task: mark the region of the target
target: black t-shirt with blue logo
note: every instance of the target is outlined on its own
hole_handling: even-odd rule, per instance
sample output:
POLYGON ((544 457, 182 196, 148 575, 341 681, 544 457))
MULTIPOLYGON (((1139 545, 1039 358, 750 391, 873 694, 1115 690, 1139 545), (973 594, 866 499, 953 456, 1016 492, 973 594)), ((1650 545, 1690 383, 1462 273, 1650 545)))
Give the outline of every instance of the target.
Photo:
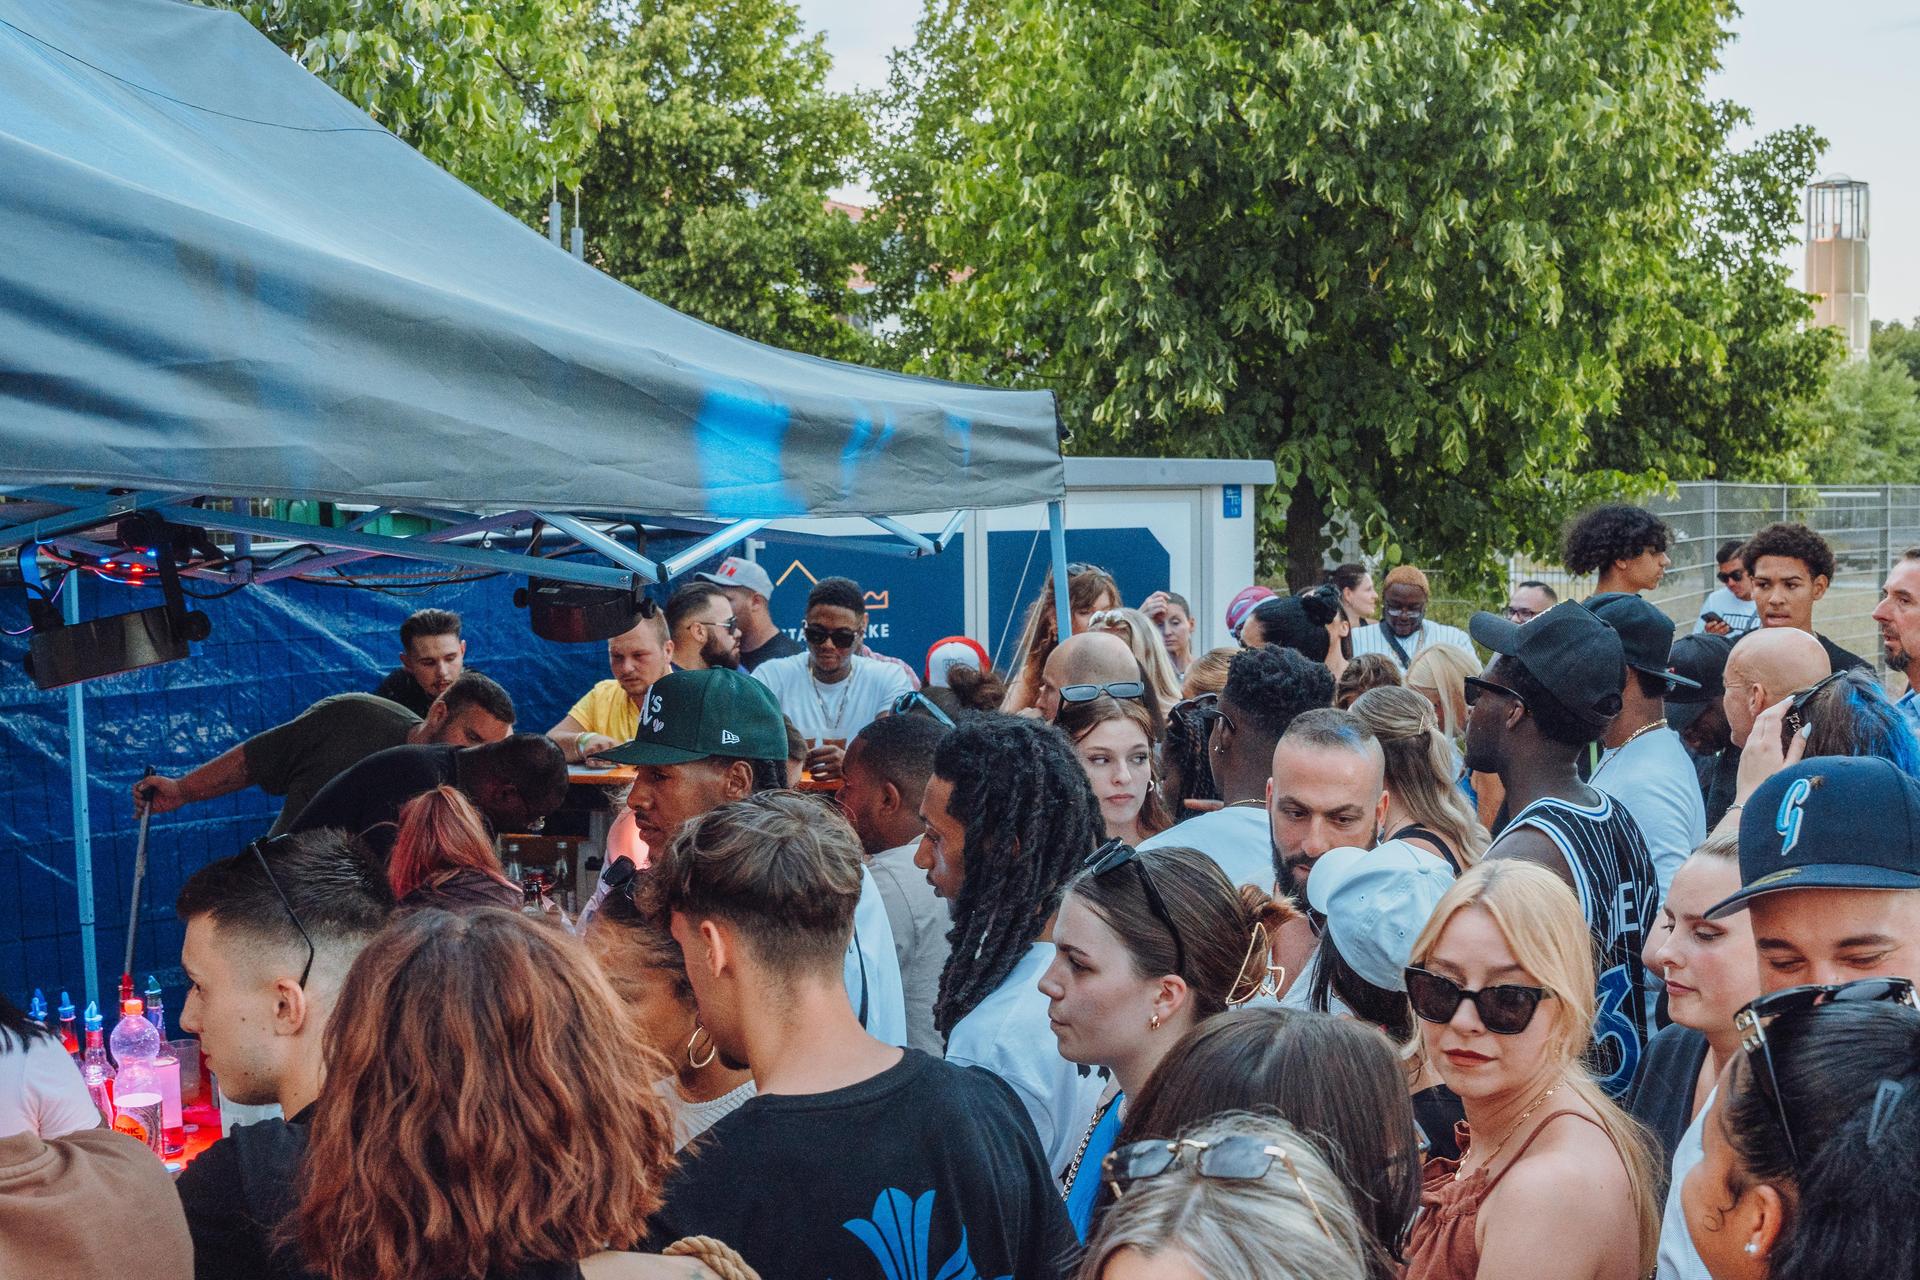
POLYGON ((656 1250, 687 1236, 708 1235, 734 1247, 765 1280, 897 1280, 941 1276, 1048 1280, 1068 1274, 1076 1241, 1037 1139, 1015 1094, 993 1075, 906 1050, 900 1064, 849 1088, 813 1095, 761 1095, 724 1118, 698 1140, 671 1178, 642 1248, 656 1250))

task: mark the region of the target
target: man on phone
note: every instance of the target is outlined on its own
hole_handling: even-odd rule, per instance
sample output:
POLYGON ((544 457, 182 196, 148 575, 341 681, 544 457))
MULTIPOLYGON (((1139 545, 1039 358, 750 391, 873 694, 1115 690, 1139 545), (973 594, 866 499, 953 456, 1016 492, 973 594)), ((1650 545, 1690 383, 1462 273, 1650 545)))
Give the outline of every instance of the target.
POLYGON ((1752 600, 1752 580, 1740 555, 1745 543, 1731 539, 1720 546, 1716 555, 1716 578, 1719 584, 1704 600, 1693 630, 1694 634, 1712 634, 1737 638, 1759 626, 1756 608, 1752 600))

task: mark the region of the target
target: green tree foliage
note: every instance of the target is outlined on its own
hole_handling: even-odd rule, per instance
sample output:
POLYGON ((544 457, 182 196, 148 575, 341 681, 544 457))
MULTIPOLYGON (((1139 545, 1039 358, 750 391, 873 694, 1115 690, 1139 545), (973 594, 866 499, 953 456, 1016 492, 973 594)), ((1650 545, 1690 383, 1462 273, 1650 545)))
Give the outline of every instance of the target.
POLYGON ((1800 412, 1810 431, 1818 432, 1825 443, 1810 459, 1811 479, 1822 484, 1920 484, 1920 458, 1915 455, 1914 442, 1920 439, 1920 386, 1898 355, 1883 352, 1866 361, 1846 362, 1834 375, 1823 397, 1800 412))
POLYGON ((1588 495, 1589 431, 1614 409, 1630 368, 1698 341, 1699 327, 1675 303, 1698 197, 1712 176, 1719 130, 1701 89, 1732 10, 1721 0, 1381 4, 1331 0, 1288 3, 1007 0, 962 47, 976 61, 958 161, 940 166, 928 260, 965 265, 916 298, 933 340, 917 359, 939 372, 1056 388, 1079 450, 1273 457, 1281 480, 1262 518, 1284 532, 1289 580, 1316 578, 1327 533, 1351 530, 1388 557, 1424 552, 1490 571, 1495 553, 1550 538, 1557 514, 1588 495))
MULTIPOLYGON (((1745 151, 1720 146, 1710 184, 1695 197, 1694 238, 1675 258, 1673 306, 1687 327, 1680 342, 1631 343, 1625 358, 1626 381, 1614 411, 1595 419, 1589 459, 1627 484, 1652 478, 1686 480, 1713 478, 1771 482, 1802 480, 1822 438, 1802 409, 1818 400, 1843 354, 1837 330, 1813 326, 1810 298, 1796 287, 1779 257, 1799 241, 1801 197, 1825 143, 1808 127, 1799 127, 1766 135, 1745 151)), ((1721 140, 1750 119, 1744 109, 1717 103, 1711 131, 1721 140)))
POLYGON ((588 56, 595 21, 594 0, 206 0, 237 11, 304 66, 409 144, 499 205, 531 213, 554 178, 570 186, 578 181, 577 159, 609 113, 611 97, 588 56))
POLYGON ((805 36, 791 0, 634 0, 615 14, 598 58, 611 76, 619 119, 599 134, 585 162, 582 215, 591 251, 607 271, 662 302, 736 333, 813 354, 858 359, 870 349, 864 334, 846 321, 865 307, 850 283, 858 270, 863 241, 849 215, 826 206, 828 192, 848 182, 868 135, 862 99, 825 89, 830 60, 820 35, 805 36))
POLYGON ((1909 324, 1898 321, 1887 322, 1873 321, 1869 352, 1875 357, 1886 355, 1897 359, 1916 380, 1920 382, 1920 319, 1909 324))

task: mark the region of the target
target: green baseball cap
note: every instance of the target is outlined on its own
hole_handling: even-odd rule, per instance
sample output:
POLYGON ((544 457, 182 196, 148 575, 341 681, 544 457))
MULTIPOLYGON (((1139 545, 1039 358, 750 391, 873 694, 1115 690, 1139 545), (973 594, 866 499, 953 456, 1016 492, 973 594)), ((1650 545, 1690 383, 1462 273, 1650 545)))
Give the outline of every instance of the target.
POLYGON ((635 740, 598 754, 599 758, 619 763, 653 765, 679 764, 712 757, 783 761, 788 754, 785 718, 770 688, 737 670, 713 668, 700 670, 671 672, 650 687, 641 706, 638 734, 635 740))

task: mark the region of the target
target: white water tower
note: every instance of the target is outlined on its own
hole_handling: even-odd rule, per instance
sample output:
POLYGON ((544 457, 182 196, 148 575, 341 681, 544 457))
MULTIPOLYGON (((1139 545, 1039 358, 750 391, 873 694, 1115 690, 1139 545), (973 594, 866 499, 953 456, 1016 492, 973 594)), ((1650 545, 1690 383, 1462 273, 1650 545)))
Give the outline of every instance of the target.
POLYGON ((1868 300, 1869 266, 1869 185, 1838 173, 1808 187, 1806 199, 1806 232, 1805 288, 1815 296, 1815 323, 1840 329, 1850 359, 1867 360, 1871 330, 1868 300))

